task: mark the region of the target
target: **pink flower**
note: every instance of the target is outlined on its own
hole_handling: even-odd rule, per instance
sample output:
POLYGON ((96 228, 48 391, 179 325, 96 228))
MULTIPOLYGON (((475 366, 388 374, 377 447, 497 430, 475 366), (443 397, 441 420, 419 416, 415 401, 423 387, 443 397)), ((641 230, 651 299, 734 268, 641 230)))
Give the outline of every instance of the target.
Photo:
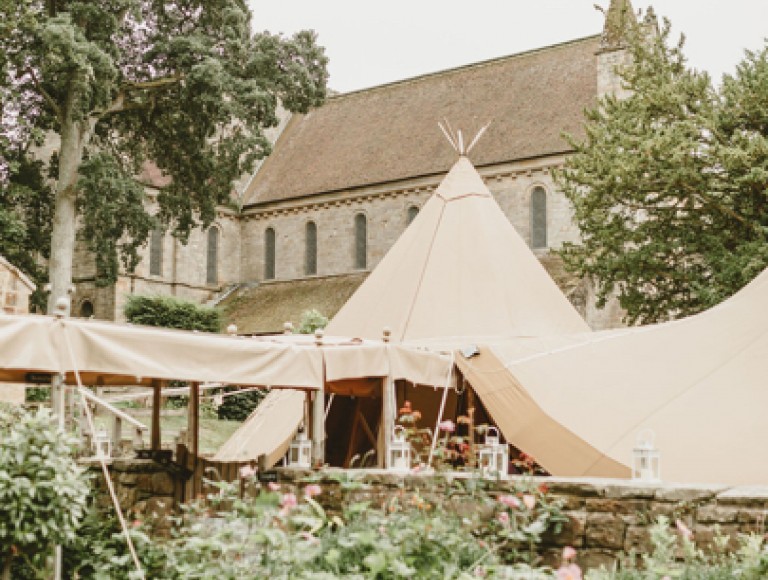
POLYGON ((270 491, 275 492, 279 491, 281 488, 280 484, 279 484, 275 482, 270 482, 266 485, 270 491))
POLYGON ((245 465, 240 468, 240 477, 243 478, 248 478, 253 476, 256 472, 256 470, 250 465, 245 465))
POLYGON ((319 539, 307 531, 303 531, 299 533, 300 538, 301 537, 309 543, 312 544, 317 544, 319 543, 319 539))
POLYGON ((535 509, 534 508, 536 504, 536 500, 535 496, 529 494, 526 494, 522 496, 523 503, 529 510, 535 509))
POLYGON ((503 495, 498 498, 498 501, 504 505, 510 508, 516 509, 520 507, 521 503, 519 499, 515 496, 511 495, 503 495))
POLYGON ((298 503, 296 495, 293 493, 285 493, 281 499, 280 504, 285 510, 289 510, 297 505, 298 503))
POLYGON ((322 493, 322 489, 320 485, 314 484, 310 484, 305 487, 304 492, 307 497, 313 497, 318 495, 322 493))
POLYGON ((570 546, 566 546, 563 550, 562 556, 563 560, 568 561, 573 560, 576 556, 577 552, 574 548, 570 546))
POLYGON ((450 420, 446 420, 438 424, 438 426, 439 430, 451 433, 455 431, 455 424, 450 420))
POLYGON ((693 539, 693 533, 682 520, 678 519, 676 521, 676 526, 678 530, 684 538, 690 541, 693 539))
POLYGON ((505 526, 509 524, 510 518, 508 513, 506 512, 500 512, 497 517, 499 522, 505 526))
POLYGON ((577 564, 573 563, 566 566, 561 566, 557 571, 557 580, 582 580, 582 573, 580 568, 577 564))

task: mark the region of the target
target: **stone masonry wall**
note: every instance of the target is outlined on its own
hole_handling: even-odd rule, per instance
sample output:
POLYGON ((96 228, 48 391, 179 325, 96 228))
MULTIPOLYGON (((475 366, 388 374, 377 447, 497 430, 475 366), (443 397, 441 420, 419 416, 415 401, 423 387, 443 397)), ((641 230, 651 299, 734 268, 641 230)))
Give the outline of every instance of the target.
MULTIPOLYGON (((610 565, 623 555, 633 550, 638 553, 648 552, 650 545, 649 530, 659 516, 667 516, 673 522, 679 518, 693 531, 698 547, 710 546, 717 529, 731 538, 730 548, 736 548, 738 533, 764 533, 768 504, 768 487, 732 487, 717 485, 642 484, 624 480, 540 477, 533 479, 535 485, 544 484, 548 487, 550 496, 563 500, 565 514, 569 520, 560 534, 547 537, 540 550, 545 563, 556 564, 565 545, 578 549, 578 564, 587 569, 610 565)), ((365 484, 357 491, 347 492, 349 500, 380 502, 403 489, 403 477, 379 472, 368 475, 359 480, 365 484)), ((332 469, 318 482, 324 491, 317 499, 328 509, 337 509, 342 494, 338 477, 334 479, 332 469)), ((290 485, 298 485, 310 473, 284 469, 279 472, 281 480, 290 485)), ((509 480, 490 483, 490 493, 501 495, 514 491, 514 477, 509 480)), ((406 487, 417 486, 428 489, 429 483, 426 477, 408 476, 405 480, 406 487)), ((473 509, 465 502, 461 502, 463 509, 473 509)))

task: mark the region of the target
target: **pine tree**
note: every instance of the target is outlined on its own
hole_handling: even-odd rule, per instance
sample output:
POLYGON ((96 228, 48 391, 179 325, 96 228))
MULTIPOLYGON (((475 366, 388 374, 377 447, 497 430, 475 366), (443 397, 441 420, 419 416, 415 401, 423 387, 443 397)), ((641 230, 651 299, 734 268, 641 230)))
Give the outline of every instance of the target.
POLYGON ((617 71, 630 93, 624 100, 608 95, 587 113, 586 138, 581 141, 568 137, 575 152, 555 178, 572 204, 583 237, 579 244, 565 244, 561 253, 569 270, 596 281, 600 306, 615 292, 629 322, 652 322, 694 313, 710 307, 737 290, 766 265, 766 235, 758 219, 768 179, 747 169, 759 158, 765 130, 757 128, 746 137, 746 114, 737 113, 737 103, 746 101, 758 108, 754 89, 746 78, 758 77, 757 67, 741 66, 739 76, 726 85, 721 99, 707 74, 688 67, 683 52, 684 38, 671 47, 669 21, 655 35, 640 26, 627 34, 631 63, 617 71))

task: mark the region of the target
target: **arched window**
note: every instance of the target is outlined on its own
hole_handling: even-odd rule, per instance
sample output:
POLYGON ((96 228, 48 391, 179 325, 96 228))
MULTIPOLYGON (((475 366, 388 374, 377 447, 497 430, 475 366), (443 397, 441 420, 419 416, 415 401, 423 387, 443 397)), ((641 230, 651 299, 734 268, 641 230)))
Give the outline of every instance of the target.
POLYGON ((264 244, 265 253, 264 258, 264 278, 270 280, 275 278, 276 264, 276 241, 275 230, 271 227, 266 229, 265 233, 264 244))
POLYGON ((355 262, 355 268, 360 269, 365 269, 367 266, 367 219, 365 215, 361 213, 355 216, 355 262))
POLYGON ((547 205, 546 190, 539 186, 534 188, 531 194, 530 210, 531 214, 531 246, 535 249, 547 248, 548 244, 547 235, 547 205))
POLYGON ((305 275, 313 275, 317 274, 317 225, 311 221, 306 224, 305 233, 305 275))
POLYGON ((93 303, 89 300, 84 300, 80 306, 80 317, 85 318, 91 318, 94 314, 94 308, 93 303))
POLYGON ((410 225, 414 219, 415 219, 419 212, 419 208, 416 206, 410 206, 407 211, 407 225, 410 225))
POLYGON ((212 227, 208 230, 207 243, 207 258, 206 279, 206 283, 210 285, 214 285, 218 283, 218 260, 219 238, 220 236, 218 227, 212 227))
POLYGON ((150 234, 150 275, 162 276, 163 244, 164 233, 162 229, 156 227, 150 234))

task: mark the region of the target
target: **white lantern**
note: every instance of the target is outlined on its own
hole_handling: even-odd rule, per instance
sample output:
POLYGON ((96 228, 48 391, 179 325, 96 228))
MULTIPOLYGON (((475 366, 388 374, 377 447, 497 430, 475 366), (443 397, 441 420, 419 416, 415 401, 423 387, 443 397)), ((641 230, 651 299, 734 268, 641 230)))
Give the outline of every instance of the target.
POLYGON ((479 446, 479 452, 478 457, 480 470, 484 476, 491 476, 495 477, 506 478, 508 474, 508 445, 500 442, 499 431, 492 426, 487 429, 484 443, 479 446))
POLYGON ((311 462, 312 442, 307 437, 303 430, 298 432, 296 436, 290 445, 286 459, 286 466, 290 467, 306 469, 311 468, 311 462))
POLYGON ((398 424, 393 431, 393 435, 390 447, 390 469, 401 472, 408 472, 411 468, 411 448, 410 444, 406 439, 406 429, 398 424))
POLYGON ((637 434, 636 445, 633 451, 632 479, 635 480, 649 482, 657 482, 661 481, 660 470, 660 451, 654 447, 655 433, 650 429, 646 429, 637 434))
POLYGON ((109 458, 112 454, 112 444, 111 439, 106 430, 97 430, 94 434, 92 443, 96 457, 109 458))

